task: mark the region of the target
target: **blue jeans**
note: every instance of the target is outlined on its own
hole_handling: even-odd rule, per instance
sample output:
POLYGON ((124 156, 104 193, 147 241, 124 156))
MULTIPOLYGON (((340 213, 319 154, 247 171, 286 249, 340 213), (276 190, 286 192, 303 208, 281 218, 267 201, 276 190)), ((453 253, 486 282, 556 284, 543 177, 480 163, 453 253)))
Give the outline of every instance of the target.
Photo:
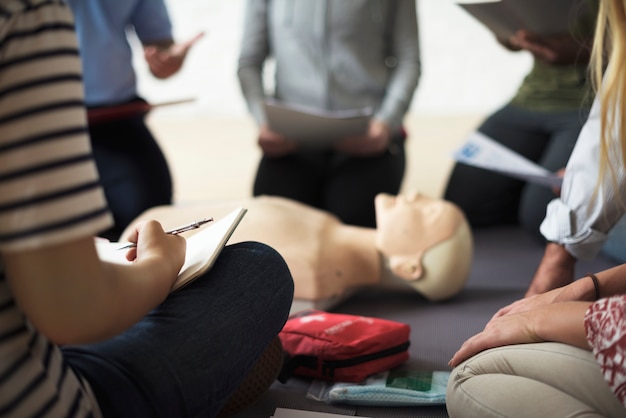
POLYGON ((266 245, 253 242, 246 242, 227 246, 210 271, 179 291, 172 294, 141 321, 123 333, 109 340, 92 345, 63 347, 63 353, 70 367, 90 383, 105 417, 178 417, 215 417, 265 349, 281 330, 288 316, 293 296, 293 282, 286 263, 278 253, 266 245))
POLYGON ((124 229, 138 216, 146 210, 155 206, 171 204, 173 191, 171 174, 165 157, 158 143, 144 122, 144 116, 121 118, 101 123, 90 125, 89 130, 94 157, 109 208, 114 218, 115 226, 99 235, 116 241, 124 229))

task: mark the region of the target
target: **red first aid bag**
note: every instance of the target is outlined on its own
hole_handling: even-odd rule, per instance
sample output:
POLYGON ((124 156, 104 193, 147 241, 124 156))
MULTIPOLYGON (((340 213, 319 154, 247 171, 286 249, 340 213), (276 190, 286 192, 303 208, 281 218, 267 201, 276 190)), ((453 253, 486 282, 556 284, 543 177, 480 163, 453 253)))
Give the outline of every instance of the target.
POLYGON ((343 382, 361 382, 370 375, 391 369, 400 365, 408 359, 410 327, 406 324, 377 318, 315 311, 309 311, 289 319, 279 335, 287 357, 278 380, 284 383, 293 375, 343 382))

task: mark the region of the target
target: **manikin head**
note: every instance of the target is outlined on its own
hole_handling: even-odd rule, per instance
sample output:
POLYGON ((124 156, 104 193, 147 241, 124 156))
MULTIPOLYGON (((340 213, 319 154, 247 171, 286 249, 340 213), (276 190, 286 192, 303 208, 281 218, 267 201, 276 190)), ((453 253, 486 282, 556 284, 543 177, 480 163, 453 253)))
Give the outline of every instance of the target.
POLYGON ((464 215, 458 207, 450 202, 425 196, 420 194, 412 194, 393 196, 381 193, 375 199, 377 225, 376 246, 383 256, 387 271, 383 275, 382 284, 413 289, 428 299, 435 301, 446 299, 455 295, 463 288, 469 274, 473 252, 473 243, 470 228, 464 215))

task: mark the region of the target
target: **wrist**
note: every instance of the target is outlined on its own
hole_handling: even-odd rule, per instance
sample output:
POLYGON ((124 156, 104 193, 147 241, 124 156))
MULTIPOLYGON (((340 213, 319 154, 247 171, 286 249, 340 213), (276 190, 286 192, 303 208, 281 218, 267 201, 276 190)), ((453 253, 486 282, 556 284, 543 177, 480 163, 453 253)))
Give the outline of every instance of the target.
POLYGON ((596 301, 599 297, 596 296, 600 293, 599 286, 597 291, 596 286, 593 279, 588 274, 571 283, 569 286, 564 287, 557 301, 587 301, 591 302, 596 301))
POLYGON ((568 252, 564 245, 554 242, 548 242, 545 249, 544 258, 549 258, 552 263, 557 264, 568 267, 574 266, 577 260, 575 257, 568 252))
POLYGON ((586 298, 583 300, 592 301, 598 301, 601 297, 601 292, 599 280, 597 276, 592 273, 587 273, 581 280, 585 280, 587 289, 586 294, 586 298), (591 290, 589 290, 589 283, 591 283, 591 290), (589 292, 591 294, 589 297, 589 292))

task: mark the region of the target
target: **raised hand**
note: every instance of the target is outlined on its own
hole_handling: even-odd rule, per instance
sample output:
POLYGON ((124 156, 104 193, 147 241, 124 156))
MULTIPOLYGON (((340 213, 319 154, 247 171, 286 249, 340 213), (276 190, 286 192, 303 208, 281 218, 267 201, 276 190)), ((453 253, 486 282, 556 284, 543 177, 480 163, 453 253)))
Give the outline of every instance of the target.
POLYGON ((186 42, 180 43, 151 44, 144 47, 144 57, 153 75, 158 78, 168 78, 180 70, 190 48, 194 45, 204 36, 204 32, 200 32, 186 42))
POLYGON ((544 36, 537 35, 524 30, 519 30, 515 35, 508 39, 508 43, 515 49, 523 49, 529 51, 538 59, 547 63, 558 65, 583 64, 588 63, 590 56, 590 48, 585 46, 580 40, 576 39, 569 34, 563 34, 544 36))

